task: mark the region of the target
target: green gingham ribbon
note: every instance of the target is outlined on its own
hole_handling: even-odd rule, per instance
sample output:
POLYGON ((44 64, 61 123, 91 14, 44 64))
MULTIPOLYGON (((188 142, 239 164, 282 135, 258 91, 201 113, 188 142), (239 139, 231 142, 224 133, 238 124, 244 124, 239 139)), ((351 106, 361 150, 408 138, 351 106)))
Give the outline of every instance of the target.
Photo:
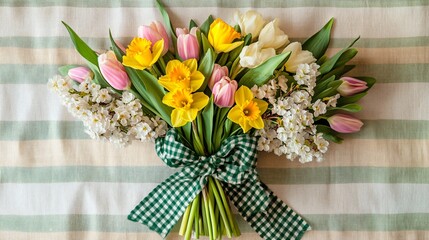
POLYGON ((165 238, 185 211, 187 207, 206 184, 210 175, 220 180, 226 194, 242 216, 261 237, 267 240, 287 240, 300 239, 306 230, 310 229, 309 225, 297 214, 269 190, 267 186, 260 181, 256 171, 257 139, 246 134, 228 137, 223 143, 218 152, 208 157, 198 155, 182 143, 179 135, 176 130, 172 129, 162 138, 156 139, 156 150, 159 157, 169 166, 175 168, 181 168, 181 170, 172 175, 159 185, 142 200, 128 216, 129 220, 142 223, 165 238))

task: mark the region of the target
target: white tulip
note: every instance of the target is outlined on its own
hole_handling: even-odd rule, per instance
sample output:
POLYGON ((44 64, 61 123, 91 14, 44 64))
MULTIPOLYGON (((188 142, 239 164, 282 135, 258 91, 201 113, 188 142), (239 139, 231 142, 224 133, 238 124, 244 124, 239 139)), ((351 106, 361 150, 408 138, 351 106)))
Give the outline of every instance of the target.
POLYGON ((254 40, 258 37, 261 30, 263 28, 266 21, 263 18, 261 14, 253 10, 249 10, 251 11, 248 11, 243 14, 240 13, 242 12, 236 11, 234 14, 234 19, 240 27, 241 31, 241 34, 244 36, 248 34, 252 34, 252 39, 254 40))
POLYGON ((248 45, 250 46, 245 46, 242 50, 240 54, 240 65, 243 67, 250 68, 254 68, 258 66, 270 58, 276 55, 276 52, 274 48, 261 48, 259 43, 257 42, 255 43, 248 45))
POLYGON ((261 46, 261 48, 271 48, 278 49, 282 47, 286 44, 289 43, 288 36, 279 28, 278 23, 278 19, 274 19, 274 20, 268 23, 261 31, 259 37, 259 42, 261 46))
POLYGON ((316 61, 316 60, 310 51, 304 50, 303 52, 301 43, 297 42, 293 42, 288 45, 282 52, 287 52, 291 51, 291 54, 288 60, 285 65, 287 71, 290 72, 296 72, 298 65, 306 63, 306 64, 310 64, 316 61))

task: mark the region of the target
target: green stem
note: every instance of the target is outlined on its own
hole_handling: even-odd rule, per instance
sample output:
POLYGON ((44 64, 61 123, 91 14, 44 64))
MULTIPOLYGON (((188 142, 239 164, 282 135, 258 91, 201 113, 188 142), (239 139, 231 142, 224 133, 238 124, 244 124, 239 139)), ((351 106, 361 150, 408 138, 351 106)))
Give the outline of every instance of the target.
POLYGON ((193 200, 187 225, 184 239, 186 240, 190 240, 193 226, 195 216, 197 207, 199 203, 199 193, 194 200, 193 200))
MULTIPOLYGON (((208 198, 209 210, 210 219, 211 223, 212 233, 214 237, 215 239, 217 235, 217 223, 215 218, 214 203, 214 199, 212 187, 211 189, 210 187, 208 188, 209 190, 208 198)), ((210 176, 209 179, 211 178, 210 176)))
MULTIPOLYGON (((225 226, 227 236, 230 238, 232 237, 231 230, 231 226, 228 218, 226 212, 225 214, 225 209, 224 204, 222 200, 215 184, 213 180, 214 179, 210 177, 209 180, 209 185, 212 190, 213 188, 213 193, 216 200, 217 205, 219 209, 220 213, 221 216, 225 226)), ((230 205, 225 205, 228 206, 230 205)))
POLYGON ((213 240, 213 233, 211 224, 210 211, 209 200, 208 195, 205 187, 202 191, 203 195, 204 206, 205 210, 205 214, 207 226, 208 233, 210 240, 213 240))
POLYGON ((206 197, 203 191, 200 193, 202 196, 201 202, 202 206, 202 221, 204 232, 205 234, 209 236, 209 230, 207 226, 209 222, 207 212, 208 208, 206 209, 207 202, 206 201, 206 197))
POLYGON ((201 156, 205 156, 206 154, 200 138, 198 133, 197 128, 195 121, 193 121, 192 124, 192 130, 194 134, 195 141, 194 142, 194 147, 196 152, 201 156))
POLYGON ((199 224, 200 216, 200 210, 199 212, 200 206, 200 194, 197 195, 196 203, 196 207, 194 221, 195 235, 196 239, 199 239, 200 231, 199 224))
POLYGON ((159 62, 160 67, 161 69, 161 73, 164 74, 165 74, 166 65, 164 60, 163 57, 160 57, 158 62, 159 62))
POLYGON ((227 216, 230 227, 231 225, 233 235, 235 236, 239 236, 238 235, 234 226, 234 220, 235 220, 231 212, 231 207, 230 209, 229 204, 222 187, 221 184, 218 179, 215 178, 214 181, 216 185, 217 189, 219 193, 223 204, 225 208, 225 212, 227 216))
POLYGON ((189 205, 186 209, 185 213, 184 213, 181 225, 179 232, 179 235, 182 236, 185 234, 186 229, 188 221, 190 211, 191 207, 191 205, 189 205))

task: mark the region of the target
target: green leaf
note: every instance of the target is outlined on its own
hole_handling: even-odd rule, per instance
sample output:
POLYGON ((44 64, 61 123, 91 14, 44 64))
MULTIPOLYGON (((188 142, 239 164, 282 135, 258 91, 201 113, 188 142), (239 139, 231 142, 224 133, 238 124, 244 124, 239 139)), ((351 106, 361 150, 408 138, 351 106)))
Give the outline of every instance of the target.
POLYGON ((64 65, 66 66, 62 66, 58 68, 58 73, 59 71, 60 75, 64 76, 68 76, 68 72, 69 70, 80 66, 81 65, 64 65))
POLYGON ((102 87, 111 87, 108 83, 102 76, 98 67, 98 57, 96 53, 77 35, 71 27, 64 22, 62 20, 62 22, 66 28, 69 33, 71 39, 77 51, 82 57, 86 59, 89 68, 93 71, 94 75, 94 81, 102 87))
POLYGON ((176 46, 177 38, 174 28, 172 26, 168 13, 165 9, 164 5, 158 0, 156 0, 156 5, 160 12, 163 18, 164 23, 167 29, 167 32, 170 32, 170 34, 172 41, 173 46, 176 46))
POLYGON ((313 56, 317 59, 321 58, 325 53, 327 48, 328 48, 330 40, 331 31, 334 20, 335 19, 331 18, 320 31, 315 34, 308 39, 303 43, 302 48, 303 50, 307 50, 313 53, 313 56))
POLYGON ((205 34, 205 36, 208 36, 208 31, 209 33, 210 26, 213 22, 214 20, 212 16, 210 14, 209 16, 206 20, 200 27, 201 32, 205 34))
POLYGON ((337 89, 342 83, 342 81, 333 81, 329 83, 327 88, 320 93, 316 95, 313 96, 312 100, 322 99, 323 98, 332 96, 336 94, 337 94, 337 89))
POLYGON ((279 66, 280 65, 288 59, 290 55, 290 52, 286 52, 273 57, 269 59, 259 66, 255 68, 251 69, 245 74, 244 75, 238 83, 239 86, 243 86, 242 85, 246 86, 250 88, 256 85, 260 86, 264 84, 270 79, 273 77, 274 70, 276 70, 279 66))
POLYGON ((339 134, 333 130, 328 126, 324 125, 318 125, 316 126, 317 132, 323 133, 323 136, 326 140, 331 141, 336 143, 340 143, 344 140, 336 135, 339 134))
POLYGON ((205 79, 202 85, 199 89, 198 91, 203 91, 205 90, 213 70, 215 59, 213 50, 210 47, 202 60, 201 58, 201 60, 198 68, 198 72, 199 71, 204 75, 205 79))
POLYGON ((314 95, 316 95, 320 93, 326 89, 330 83, 334 81, 336 76, 334 76, 336 75, 332 76, 326 79, 322 80, 319 82, 317 82, 317 84, 315 88, 314 89, 314 95))
POLYGON ((355 48, 352 48, 348 49, 343 53, 335 64, 334 67, 335 68, 339 66, 343 66, 344 65, 354 57, 358 52, 355 48))
POLYGON ((118 60, 118 61, 122 62, 122 57, 125 53, 121 50, 114 40, 112 36, 110 29, 109 31, 109 36, 112 47, 112 49, 116 56, 118 60))
POLYGON ((348 104, 341 106, 329 108, 329 110, 327 111, 334 110, 341 110, 349 112, 358 112, 362 110, 362 108, 359 104, 351 103, 352 104, 348 104))
POLYGON ((192 127, 191 122, 188 122, 187 124, 182 127, 181 126, 182 133, 183 131, 183 136, 181 137, 185 138, 189 145, 189 147, 191 147, 193 142, 192 141, 192 127))
POLYGON ((352 96, 344 97, 339 98, 337 101, 337 106, 341 106, 357 102, 358 101, 367 94, 367 92, 363 92, 352 96))
POLYGON ((204 34, 204 33, 201 32, 201 36, 202 48, 202 56, 203 56, 207 53, 208 49, 214 50, 212 48, 212 47, 209 42, 207 38, 204 34))
POLYGON ((191 19, 189 25, 189 30, 190 30, 194 27, 198 27, 198 26, 195 21, 191 19))
POLYGON ((204 141, 209 154, 212 154, 214 149, 213 142, 213 131, 214 127, 213 126, 214 114, 214 110, 213 97, 210 97, 209 103, 208 104, 203 110, 201 114, 202 115, 204 136, 204 141))
POLYGON ((239 56, 239 55, 244 47, 245 45, 246 47, 246 42, 249 42, 249 38, 251 40, 252 37, 251 34, 247 34, 244 38, 244 43, 242 44, 238 47, 233 50, 229 53, 228 62, 234 62, 239 56))

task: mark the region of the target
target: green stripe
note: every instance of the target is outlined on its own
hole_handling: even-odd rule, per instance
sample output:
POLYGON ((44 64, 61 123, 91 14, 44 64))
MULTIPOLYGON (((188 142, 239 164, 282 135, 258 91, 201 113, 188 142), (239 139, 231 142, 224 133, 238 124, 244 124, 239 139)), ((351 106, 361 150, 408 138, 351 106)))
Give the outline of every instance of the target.
MULTIPOLYGON (((429 168, 405 168, 367 167, 317 167, 315 168, 263 168, 257 169, 262 181, 267 184, 330 184, 353 183, 390 183, 388 184, 400 183, 429 184, 429 168)), ((0 168, 1 178, 0 182, 5 183, 45 183, 68 182, 112 182, 135 183, 160 183, 176 171, 168 167, 158 166, 136 167, 103 167, 81 166, 70 166, 66 167, 39 167, 35 168, 15 167, 4 167, 0 168)), ((81 159, 78 161, 85 161, 85 159, 81 159)))
MULTIPOLYGON (((302 7, 338 7, 342 8, 367 7, 395 7, 418 6, 427 6, 429 1, 421 0, 409 0, 371 1, 361 0, 349 1, 326 0, 322 1, 318 0, 299 0, 277 1, 259 1, 237 0, 233 1, 205 0, 196 1, 182 0, 163 0, 162 2, 169 7, 226 7, 230 8, 243 7, 258 7, 262 8, 267 7, 273 8, 302 7)), ((154 7, 154 1, 144 1, 128 0, 116 1, 112 0, 108 1, 104 0, 79 1, 59 0, 40 0, 36 1, 32 0, 4 0, 0 2, 0 6, 10 6, 19 7, 28 6, 35 7, 58 6, 83 7, 154 7)))
MULTIPOLYGON (((0 47, 10 47, 33 48, 74 48, 74 47, 69 37, 25 37, 20 36, 18 37, 0 37, 0 47)), ((429 36, 420 36, 418 37, 388 38, 362 38, 353 46, 363 48, 384 48, 407 47, 429 46, 429 36)), ((82 38, 88 45, 98 49, 107 49, 111 46, 109 38, 82 38)), ((349 46, 354 39, 350 38, 332 38, 330 45, 331 48, 341 48, 349 46)), ((115 38, 120 42, 126 45, 132 40, 132 36, 128 37, 115 38)), ((298 41, 303 42, 306 38, 294 38, 290 36, 292 41, 298 41)))
MULTIPOLYGON (((358 65, 355 69, 351 71, 349 75, 355 76, 371 76, 377 79, 377 83, 400 83, 423 82, 429 82, 429 64, 373 64, 371 65, 358 65)), ((46 84, 49 78, 58 73, 57 70, 60 65, 29 64, 25 65, 19 64, 0 64, 0 76, 14 76, 12 77, 0 77, 0 84, 46 84)))
MULTIPOLYGON (((31 215, 27 216, 5 215, 0 215, 0 231, 7 231, 32 232, 54 232, 77 231, 117 232, 149 232, 147 227, 138 223, 128 221, 126 216, 110 215, 31 215)), ((306 214, 302 217, 309 222, 313 230, 324 231, 382 231, 429 230, 429 213, 407 213, 403 214, 338 214, 334 215, 322 214, 306 214)), ((251 228, 241 217, 236 215, 239 225, 241 231, 247 233, 254 232, 251 228)), ((178 223, 172 232, 178 232, 178 223)))
MULTIPOLYGON (((30 121, 26 122, 22 121, 0 121, 0 140, 8 141, 29 140, 69 139, 90 139, 84 132, 84 128, 82 123, 78 121, 30 121)), ((364 120, 364 126, 360 132, 343 136, 344 138, 365 139, 429 139, 429 120, 364 120)))

